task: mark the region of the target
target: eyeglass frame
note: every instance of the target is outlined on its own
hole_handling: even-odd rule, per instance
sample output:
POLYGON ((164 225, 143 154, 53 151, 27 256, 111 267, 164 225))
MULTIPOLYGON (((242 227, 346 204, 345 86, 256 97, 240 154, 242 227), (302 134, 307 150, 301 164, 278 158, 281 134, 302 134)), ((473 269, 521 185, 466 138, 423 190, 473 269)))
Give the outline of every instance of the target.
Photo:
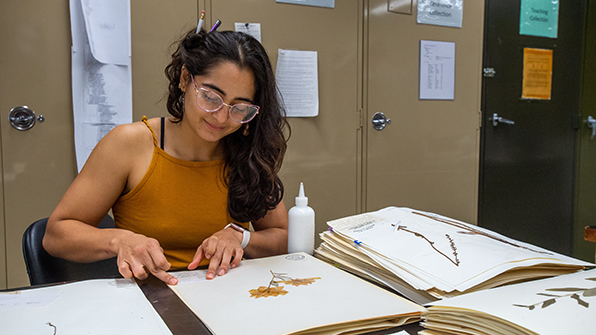
POLYGON ((223 99, 220 94, 209 88, 202 85, 198 88, 194 81, 194 77, 191 73, 190 75, 196 95, 195 98, 195 104, 202 110, 209 113, 213 113, 219 110, 225 106, 229 107, 228 108, 228 114, 231 119, 236 122, 243 124, 248 123, 254 119, 260 110, 260 106, 254 105, 255 104, 240 103, 232 105, 225 103, 223 99), (206 91, 211 92, 218 96, 222 104, 216 109, 212 110, 208 110, 202 107, 198 103, 198 99, 199 89, 202 89, 206 91), (233 118, 231 111, 233 107, 238 105, 243 105, 257 108, 256 111, 252 117, 248 120, 239 121, 233 118))

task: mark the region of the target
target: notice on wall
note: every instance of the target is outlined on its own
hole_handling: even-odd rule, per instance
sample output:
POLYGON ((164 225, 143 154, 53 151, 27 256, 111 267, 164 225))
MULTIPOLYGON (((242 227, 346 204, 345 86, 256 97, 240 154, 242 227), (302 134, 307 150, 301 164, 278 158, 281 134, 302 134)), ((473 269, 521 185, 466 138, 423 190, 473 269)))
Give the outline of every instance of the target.
POLYGON ((528 35, 553 38, 556 38, 558 33, 558 23, 559 1, 555 0, 521 0, 520 17, 520 35, 528 35))
POLYGON ((461 28, 462 26, 463 10, 463 0, 418 0, 417 17, 417 23, 454 27, 461 28))
POLYGON ((282 3, 295 4, 311 6, 319 7, 334 8, 335 6, 335 0, 276 0, 277 3, 282 3))
POLYGON ((89 155, 101 138, 117 125, 132 122, 132 92, 130 26, 130 1, 112 0, 99 1, 95 0, 70 0, 70 11, 72 42, 71 54, 72 60, 72 85, 75 145, 78 172, 82 169, 89 155))
POLYGON ((246 33, 246 34, 250 35, 256 39, 261 43, 261 24, 259 23, 243 23, 235 22, 235 31, 238 32, 246 33))
POLYGON ((543 49, 524 48, 524 63, 523 74, 522 97, 524 99, 534 99, 551 100, 552 80, 553 50, 543 49))
POLYGON ((445 42, 420 40, 419 99, 442 100, 454 100, 455 70, 455 42, 445 42))
POLYGON ((276 79, 286 111, 286 115, 290 117, 313 117, 318 115, 319 109, 318 82, 317 55, 317 51, 303 51, 279 49, 276 71, 276 79))

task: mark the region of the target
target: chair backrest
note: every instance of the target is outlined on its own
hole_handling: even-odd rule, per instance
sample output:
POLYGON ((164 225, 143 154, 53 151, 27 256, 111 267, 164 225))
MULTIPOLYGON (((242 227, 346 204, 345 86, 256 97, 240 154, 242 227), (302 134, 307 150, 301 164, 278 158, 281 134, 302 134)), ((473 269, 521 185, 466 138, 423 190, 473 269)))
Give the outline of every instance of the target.
MULTIPOLYGON (((45 232, 48 218, 44 218, 33 223, 28 227, 23 236, 23 253, 31 286, 32 285, 40 285, 53 283, 92 279, 121 277, 117 267, 116 257, 92 263, 78 263, 51 256, 43 247, 42 242, 45 232)), ((108 215, 106 215, 99 227, 104 228, 114 227, 114 220, 108 215)))

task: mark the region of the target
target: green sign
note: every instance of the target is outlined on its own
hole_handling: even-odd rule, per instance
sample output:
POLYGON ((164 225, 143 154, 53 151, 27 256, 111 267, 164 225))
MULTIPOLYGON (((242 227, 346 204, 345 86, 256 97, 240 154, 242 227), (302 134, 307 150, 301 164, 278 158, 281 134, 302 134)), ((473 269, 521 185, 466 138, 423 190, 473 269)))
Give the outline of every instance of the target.
POLYGON ((520 19, 520 34, 554 38, 557 38, 558 20, 559 0, 521 0, 520 19))

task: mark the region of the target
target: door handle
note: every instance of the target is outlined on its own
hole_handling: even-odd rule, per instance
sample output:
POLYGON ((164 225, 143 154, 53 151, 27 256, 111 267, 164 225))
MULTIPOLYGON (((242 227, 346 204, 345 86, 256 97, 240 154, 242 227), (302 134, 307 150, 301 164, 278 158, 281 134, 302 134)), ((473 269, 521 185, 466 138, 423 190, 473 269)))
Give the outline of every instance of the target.
POLYGON ((372 119, 373 127, 375 130, 380 131, 384 129, 385 127, 391 123, 391 120, 386 118, 386 117, 383 112, 378 112, 374 114, 372 119))
POLYGON ((592 116, 588 116, 587 122, 589 127, 592 129, 591 139, 593 139, 595 137, 596 133, 596 118, 595 120, 592 116))
POLYGON ((8 117, 10 123, 12 127, 16 129, 21 131, 25 131, 31 129, 36 123, 36 121, 42 122, 46 119, 42 115, 36 116, 34 111, 30 109, 26 106, 20 106, 12 109, 8 117))
POLYGON ((497 113, 494 113, 492 117, 488 120, 492 121, 493 126, 495 127, 499 124, 497 123, 502 123, 514 125, 515 123, 514 121, 506 119, 502 117, 499 117, 497 113))

